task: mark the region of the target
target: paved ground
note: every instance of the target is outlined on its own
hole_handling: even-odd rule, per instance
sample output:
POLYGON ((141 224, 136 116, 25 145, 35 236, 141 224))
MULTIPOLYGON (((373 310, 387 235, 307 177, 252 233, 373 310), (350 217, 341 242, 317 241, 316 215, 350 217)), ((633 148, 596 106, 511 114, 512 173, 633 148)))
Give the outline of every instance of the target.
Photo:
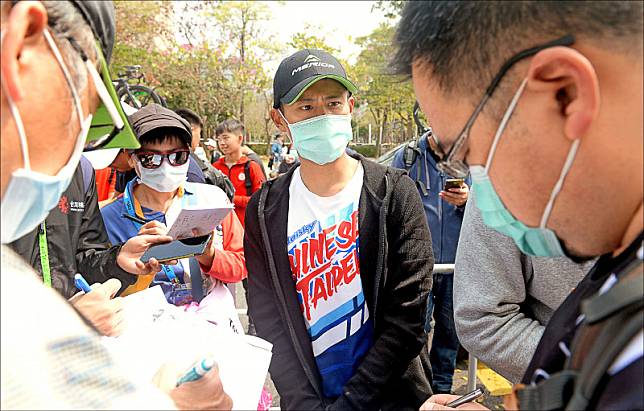
MULTIPOLYGON (((467 381, 468 367, 466 359, 458 361, 455 373, 452 390, 454 394, 461 395, 467 393, 467 381)), ((486 395, 481 402, 491 410, 503 410, 503 405, 502 397, 497 397, 486 395)), ((244 311, 247 307, 244 295, 244 291, 241 283, 237 283, 235 299, 237 308, 244 311)), ((279 396, 271 379, 267 376, 266 386, 273 395, 273 407, 279 407, 279 396)), ((246 314, 240 311, 240 319, 245 330, 247 330, 248 319, 246 314)), ((477 386, 481 388, 488 394, 490 394, 483 385, 477 378, 477 386)))

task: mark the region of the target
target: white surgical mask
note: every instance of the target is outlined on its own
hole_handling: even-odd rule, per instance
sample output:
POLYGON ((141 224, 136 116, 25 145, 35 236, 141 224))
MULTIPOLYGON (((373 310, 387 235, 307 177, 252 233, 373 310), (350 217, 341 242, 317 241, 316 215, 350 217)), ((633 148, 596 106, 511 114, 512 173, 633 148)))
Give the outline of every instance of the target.
MULTIPOLYGON (((18 132, 23 160, 23 167, 13 171, 6 190, 1 201, 1 240, 3 244, 14 241, 28 233, 45 220, 50 210, 54 208, 62 195, 69 185, 82 154, 86 138, 91 122, 91 114, 83 120, 82 108, 79 96, 68 70, 52 37, 46 29, 43 34, 57 61, 63 73, 71 93, 73 102, 80 125, 80 129, 75 146, 67 163, 56 175, 52 176, 31 170, 27 139, 22 118, 16 105, 7 91, 3 80, 2 87, 18 132)), ((57 144, 55 135, 51 139, 51 145, 57 144)))
POLYGON ((173 166, 168 163, 167 159, 164 159, 159 167, 154 169, 149 169, 142 166, 139 161, 135 156, 136 162, 136 171, 142 183, 159 192, 172 192, 178 189, 182 184, 186 182, 190 160, 180 166, 173 166))

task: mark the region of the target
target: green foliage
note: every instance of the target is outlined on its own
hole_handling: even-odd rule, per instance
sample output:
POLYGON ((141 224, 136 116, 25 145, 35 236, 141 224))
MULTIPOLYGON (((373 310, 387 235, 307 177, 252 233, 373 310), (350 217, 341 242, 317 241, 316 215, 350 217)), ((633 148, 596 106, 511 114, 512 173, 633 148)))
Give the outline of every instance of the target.
POLYGON ((333 47, 329 46, 325 36, 321 36, 314 33, 325 33, 320 26, 315 26, 310 24, 306 24, 304 30, 296 33, 287 44, 289 46, 296 50, 311 49, 321 49, 333 55, 337 54, 339 50, 333 47))
POLYGON ((384 12, 386 17, 393 19, 398 18, 404 7, 405 1, 401 0, 378 0, 371 10, 379 10, 384 12))

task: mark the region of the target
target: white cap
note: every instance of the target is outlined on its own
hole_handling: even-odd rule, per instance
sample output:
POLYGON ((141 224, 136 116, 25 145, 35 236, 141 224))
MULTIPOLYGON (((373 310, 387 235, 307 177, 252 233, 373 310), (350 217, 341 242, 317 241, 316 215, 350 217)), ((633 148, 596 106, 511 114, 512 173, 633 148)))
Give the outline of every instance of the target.
POLYGON ((86 159, 89 160, 95 170, 99 170, 108 167, 113 162, 120 150, 120 148, 110 148, 106 149, 101 149, 87 152, 83 153, 86 159))

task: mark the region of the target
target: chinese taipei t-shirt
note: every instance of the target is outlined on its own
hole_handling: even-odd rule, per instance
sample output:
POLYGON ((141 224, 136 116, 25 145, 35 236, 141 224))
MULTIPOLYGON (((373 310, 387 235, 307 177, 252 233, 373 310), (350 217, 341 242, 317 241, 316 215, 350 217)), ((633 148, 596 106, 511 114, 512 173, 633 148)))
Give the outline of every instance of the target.
POLYGON ((288 219, 288 255, 301 309, 309 334, 315 358, 321 376, 325 397, 338 397, 342 392, 342 388, 354 373, 372 344, 373 328, 363 293, 359 263, 359 245, 358 208, 364 172, 361 163, 351 180, 342 191, 331 197, 320 197, 310 192, 302 182, 299 166, 294 172, 289 190, 290 195, 288 219))

